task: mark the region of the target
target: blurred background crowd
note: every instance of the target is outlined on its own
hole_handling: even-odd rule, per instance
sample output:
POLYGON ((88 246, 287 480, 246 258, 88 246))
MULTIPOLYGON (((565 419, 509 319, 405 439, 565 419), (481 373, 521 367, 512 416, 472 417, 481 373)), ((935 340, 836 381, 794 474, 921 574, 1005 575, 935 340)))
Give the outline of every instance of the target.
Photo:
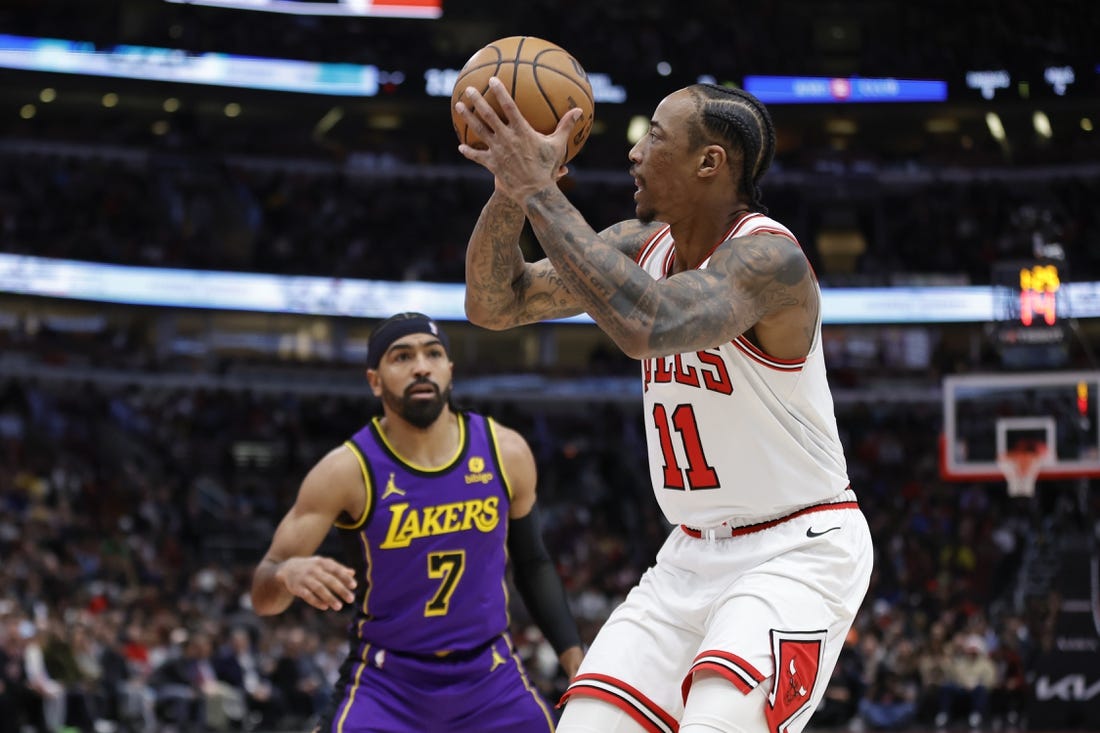
MULTIPOLYGON (((0 724, 14 731, 40 713, 83 730, 105 720, 155 730, 218 722, 218 717, 249 728, 305 725, 320 712, 342 659, 345 618, 297 606, 277 619, 261 620, 248 609, 249 574, 308 465, 365 419, 372 407, 365 399, 66 383, 32 380, 3 382, 0 397, 0 467, 5 477, 0 507, 3 691, 0 724)), ((814 725, 866 724, 877 729, 924 723, 1021 726, 1026 712, 1029 663, 1051 645, 1058 599, 1024 561, 1058 538, 1087 532, 1098 507, 1084 503, 1074 485, 1046 484, 1040 499, 1009 499, 1000 485, 947 486, 938 479, 934 455, 940 417, 931 405, 854 402, 839 408, 853 482, 873 530, 878 555, 871 590, 814 725)), ((667 531, 649 495, 635 410, 612 405, 585 415, 520 405, 507 409, 474 404, 530 436, 539 464, 546 537, 587 640, 648 565, 667 531)), ((539 686, 552 701, 564 688, 554 655, 517 603, 512 612, 518 647, 539 686)))
MULTIPOLYGON (((1058 244, 1074 280, 1100 281, 1100 133, 1094 132, 1100 74, 1081 75, 1066 97, 1014 87, 994 103, 962 85, 966 70, 1000 68, 1025 76, 1050 64, 1097 69, 1100 5, 1086 0, 941 2, 776 0, 694 3, 689 13, 665 1, 444 2, 442 19, 326 18, 225 10, 158 1, 69 2, 12 0, 0 6, 0 33, 371 65, 407 73, 385 99, 348 100, 0 70, 0 253, 122 264, 402 281, 462 282, 464 243, 493 182, 457 155, 444 99, 423 100, 413 87, 428 68, 458 68, 483 42, 525 32, 553 39, 627 89, 627 105, 596 105, 602 124, 562 185, 595 228, 633 215, 625 124, 698 73, 949 78, 952 103, 944 105, 772 107, 780 137, 776 165, 762 187, 771 212, 797 233, 824 287, 923 284, 988 285, 997 262, 1034 256, 1039 247, 1058 244), (1053 138, 1030 130, 1035 103, 1051 115, 1053 138), (985 119, 995 109, 1011 132, 1007 141, 991 137, 985 119), (221 113, 230 100, 244 108, 239 118, 221 113), (117 105, 100 103, 109 90, 119 90, 117 105)), ((78 731, 307 730, 325 704, 343 655, 347 617, 294 606, 282 616, 260 620, 248 606, 250 574, 309 465, 364 424, 374 408, 354 357, 300 348, 303 331, 354 331, 360 324, 90 304, 0 294, 0 733, 78 731)), ((1036 666, 1058 652, 1065 552, 1094 558, 1100 508, 1093 478, 1044 482, 1035 497, 1009 497, 1002 482, 945 483, 939 473, 940 379, 947 374, 1005 370, 984 323, 936 327, 826 327, 824 337, 852 483, 872 527, 877 555, 872 587, 811 727, 859 730, 1096 728, 1083 717, 1035 720, 1036 666)), ((587 640, 649 564, 668 530, 651 496, 637 396, 618 387, 639 369, 588 325, 549 325, 502 337, 455 323, 456 392, 461 402, 521 431, 536 451, 545 535, 587 640), (547 398, 526 377, 566 387, 547 398)), ((552 703, 565 687, 555 657, 516 599, 512 628, 533 680, 552 703)), ((1096 369, 1094 325, 1083 324, 1067 344, 1066 368, 1096 369)))
MULTIPOLYGON (((389 176, 369 175, 331 165, 303 170, 285 162, 238 160, 196 163, 177 155, 131 157, 85 146, 0 153, 0 248, 7 252, 124 264, 381 279, 461 282, 466 240, 492 184, 469 168, 467 178, 447 179, 429 166, 389 176)), ((1088 245, 1100 239, 1100 160, 1095 169, 1042 171, 1018 181, 971 176, 958 180, 857 181, 823 174, 824 180, 810 183, 777 172, 763 185, 767 203, 796 231, 825 286, 889 285, 919 276, 955 283, 987 284, 995 261, 1032 256, 1035 239, 1060 242, 1071 253, 1074 277, 1084 280, 1100 279, 1100 248, 1088 245), (858 247, 833 253, 828 233, 852 233, 858 247), (840 181, 862 190, 829 190, 840 181)), ((571 181, 573 199, 590 222, 613 222, 633 216, 633 181, 626 173, 625 149, 619 176, 577 173, 571 181)))

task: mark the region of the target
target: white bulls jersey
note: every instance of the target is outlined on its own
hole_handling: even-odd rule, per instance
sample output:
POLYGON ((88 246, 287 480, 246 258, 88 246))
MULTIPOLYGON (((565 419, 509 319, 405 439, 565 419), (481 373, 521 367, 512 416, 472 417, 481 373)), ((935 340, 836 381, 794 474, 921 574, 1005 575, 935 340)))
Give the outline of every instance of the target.
MULTIPOLYGON (((699 528, 714 527, 732 519, 769 518, 833 498, 849 484, 824 363, 819 314, 810 351, 804 360, 781 360, 768 356, 742 336, 700 351, 647 359, 642 362, 645 417, 651 479, 658 502, 668 521, 699 528)), ((657 233, 636 256, 638 262, 654 279, 664 279, 672 268, 675 246, 668 226, 657 233)), ((749 213, 739 218, 722 241, 757 233, 779 234, 798 242, 787 228, 762 214, 749 213)), ((709 255, 698 267, 707 268, 709 255)))

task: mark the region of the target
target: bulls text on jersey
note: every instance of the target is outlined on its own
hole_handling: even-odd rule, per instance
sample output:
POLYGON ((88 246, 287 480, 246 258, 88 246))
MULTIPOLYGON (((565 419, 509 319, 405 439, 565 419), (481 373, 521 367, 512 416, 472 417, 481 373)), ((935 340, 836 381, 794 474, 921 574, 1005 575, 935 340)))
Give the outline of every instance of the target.
POLYGON ((713 392, 726 395, 732 394, 734 387, 726 364, 721 354, 715 348, 695 352, 643 359, 643 391, 648 391, 651 384, 674 383, 703 389, 713 392))

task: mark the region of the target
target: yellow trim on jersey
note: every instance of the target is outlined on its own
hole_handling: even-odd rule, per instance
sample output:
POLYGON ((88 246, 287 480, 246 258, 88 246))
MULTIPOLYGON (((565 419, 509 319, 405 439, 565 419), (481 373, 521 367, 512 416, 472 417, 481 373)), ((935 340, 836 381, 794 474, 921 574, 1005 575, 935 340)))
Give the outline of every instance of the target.
POLYGON ((369 471, 364 457, 358 447, 351 439, 344 443, 345 447, 349 448, 358 461, 363 479, 365 492, 364 507, 363 511, 358 519, 350 524, 334 520, 334 526, 341 529, 352 530, 360 528, 365 522, 373 506, 373 489, 369 471))
POLYGON ((513 498, 513 492, 500 449, 496 429, 496 422, 491 418, 486 416, 485 419, 489 435, 489 440, 496 462, 501 474, 501 482, 510 503, 513 498))
POLYGON ((466 422, 461 414, 456 413, 460 434, 457 449, 452 457, 439 467, 425 467, 408 460, 398 452, 388 439, 381 425, 381 416, 376 416, 373 420, 379 438, 394 457, 406 466, 420 472, 429 473, 436 473, 448 470, 453 467, 466 448, 467 435, 466 422))
MULTIPOLYGON (((500 480, 510 503, 513 497, 511 484, 507 476, 497 437, 495 421, 486 415, 485 419, 488 430, 490 445, 493 451, 496 463, 500 471, 500 480)), ((510 606, 510 594, 506 578, 501 581, 504 598, 504 605, 508 627, 511 627, 510 606)), ((504 550, 507 562, 511 562, 507 546, 507 531, 504 550)))
POLYGON ((511 639, 510 635, 506 633, 503 636, 507 646, 510 655, 520 676, 524 686, 543 712, 547 722, 549 732, 554 730, 554 721, 549 709, 544 701, 528 678, 527 673, 511 639))
POLYGON ((369 598, 374 586, 371 575, 373 566, 369 542, 365 531, 361 531, 358 535, 363 548, 364 556, 364 579, 366 584, 364 590, 361 608, 364 619, 360 622, 359 631, 359 638, 362 638, 362 626, 365 621, 370 618, 369 605, 369 598))
POLYGON ((361 661, 355 675, 352 686, 344 705, 344 709, 337 722, 337 733, 343 733, 346 719, 353 705, 354 700, 361 681, 361 676, 367 665, 367 655, 370 648, 370 644, 364 644, 363 652, 361 656, 361 661))

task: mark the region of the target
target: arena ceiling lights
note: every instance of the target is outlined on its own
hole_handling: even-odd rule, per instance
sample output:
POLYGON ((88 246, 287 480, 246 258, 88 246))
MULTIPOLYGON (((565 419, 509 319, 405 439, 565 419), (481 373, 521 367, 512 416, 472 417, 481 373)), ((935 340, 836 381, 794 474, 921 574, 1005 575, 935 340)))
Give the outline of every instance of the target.
POLYGON ((330 95, 369 97, 379 93, 380 73, 376 66, 341 63, 328 63, 244 56, 222 53, 191 54, 183 50, 132 45, 100 46, 90 42, 0 34, 0 68, 181 83, 330 95))
POLYGON ((442 0, 165 0, 169 3, 298 15, 363 17, 367 16, 434 19, 442 16, 442 0))
MULTIPOLYGON (((299 276, 118 265, 0 253, 0 293, 148 306, 376 318, 401 310, 413 310, 432 302, 432 313, 441 320, 465 320, 463 283, 401 282, 308 276, 299 276)), ((998 294, 1007 289, 990 286, 904 286, 860 288, 822 288, 822 316, 824 324, 908 324, 994 322, 999 308, 998 294)), ((1100 282, 1070 282, 1063 285, 1064 318, 1100 318, 1100 282)), ((566 320, 570 322, 591 323, 590 317, 583 314, 566 320)))

